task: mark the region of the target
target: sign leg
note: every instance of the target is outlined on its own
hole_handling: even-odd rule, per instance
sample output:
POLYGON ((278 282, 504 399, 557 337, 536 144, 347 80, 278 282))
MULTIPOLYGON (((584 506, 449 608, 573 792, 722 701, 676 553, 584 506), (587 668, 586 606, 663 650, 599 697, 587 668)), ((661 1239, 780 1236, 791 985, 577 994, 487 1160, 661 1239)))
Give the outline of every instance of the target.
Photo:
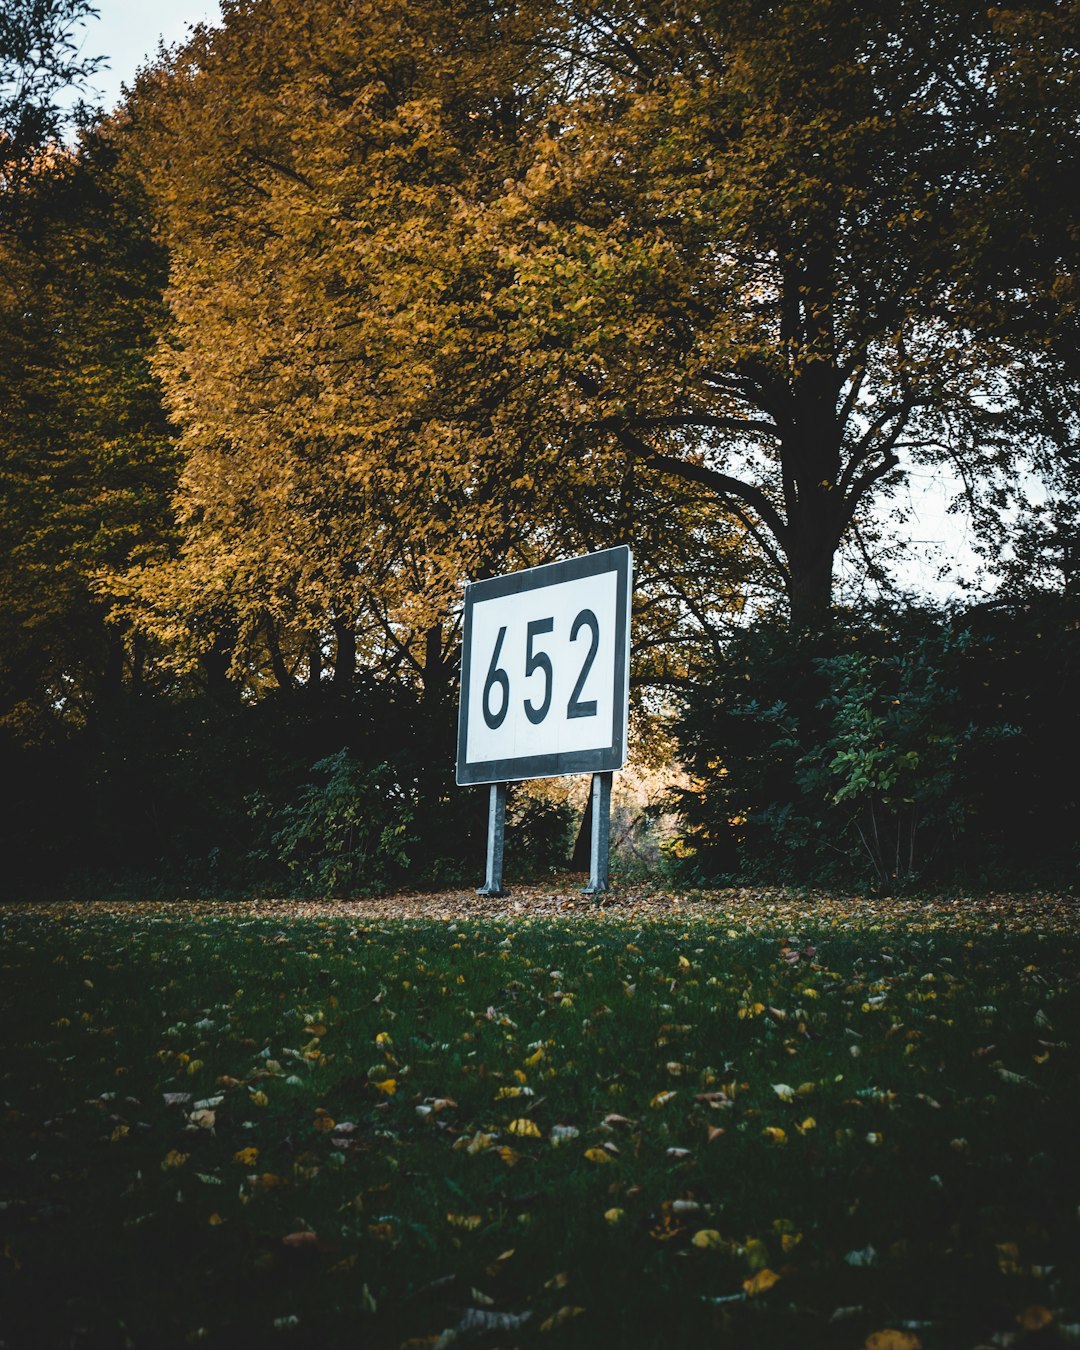
POLYGON ((498 897, 507 894, 503 888, 503 872, 507 783, 502 782, 490 784, 488 817, 486 871, 485 884, 476 890, 478 895, 498 897))
POLYGON ((590 874, 588 885, 584 889, 585 894, 599 894, 605 892, 609 885, 609 857, 612 772, 593 773, 591 788, 592 821, 591 825, 590 874))

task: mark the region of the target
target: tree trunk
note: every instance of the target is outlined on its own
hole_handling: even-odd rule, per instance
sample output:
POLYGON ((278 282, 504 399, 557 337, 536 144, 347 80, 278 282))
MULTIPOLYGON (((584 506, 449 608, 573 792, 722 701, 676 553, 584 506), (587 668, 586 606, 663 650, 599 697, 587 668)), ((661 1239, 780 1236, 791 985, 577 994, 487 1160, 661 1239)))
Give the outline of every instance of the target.
POLYGON ((321 683, 323 666, 323 656, 321 638, 320 634, 313 634, 310 641, 308 651, 308 678, 307 682, 309 689, 317 691, 321 683))
POLYGON ((352 689, 355 675, 356 661, 356 636, 354 626, 343 618, 336 618, 333 623, 335 642, 334 670, 332 679, 334 690, 344 693, 352 689))
POLYGON ((272 619, 266 618, 266 633, 267 647, 272 669, 276 682, 281 689, 288 690, 292 688, 293 681, 285 661, 278 641, 276 629, 272 619))

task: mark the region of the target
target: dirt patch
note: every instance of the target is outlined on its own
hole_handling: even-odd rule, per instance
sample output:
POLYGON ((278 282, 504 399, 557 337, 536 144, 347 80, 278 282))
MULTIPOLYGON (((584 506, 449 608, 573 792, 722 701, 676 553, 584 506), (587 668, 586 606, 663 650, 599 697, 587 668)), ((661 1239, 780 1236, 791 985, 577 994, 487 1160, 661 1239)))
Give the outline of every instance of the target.
POLYGON ((349 899, 306 899, 274 897, 236 901, 181 899, 164 901, 112 900, 10 903, 0 905, 0 914, 93 912, 167 918, 322 919, 353 918, 359 920, 453 921, 468 917, 500 920, 577 917, 632 922, 685 918, 704 919, 740 928, 879 923, 890 928, 976 924, 983 932, 998 925, 1039 931, 1072 930, 1080 917, 1080 898, 1072 894, 1018 894, 876 897, 819 890, 747 887, 700 890, 663 889, 645 886, 617 886, 599 898, 582 892, 586 877, 570 874, 553 883, 512 886, 507 896, 480 897, 471 889, 399 893, 381 897, 349 899))

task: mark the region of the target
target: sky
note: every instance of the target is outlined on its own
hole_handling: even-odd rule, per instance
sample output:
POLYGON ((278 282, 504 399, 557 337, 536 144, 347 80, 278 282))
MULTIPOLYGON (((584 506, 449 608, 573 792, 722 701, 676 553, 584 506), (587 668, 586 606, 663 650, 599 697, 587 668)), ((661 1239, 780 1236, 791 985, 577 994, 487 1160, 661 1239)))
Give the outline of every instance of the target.
POLYGON ((184 39, 191 28, 201 22, 219 22, 220 12, 217 0, 95 0, 100 17, 88 21, 83 31, 82 51, 87 55, 108 57, 108 66, 98 72, 93 81, 93 96, 87 100, 110 109, 122 98, 122 84, 130 84, 139 66, 155 53, 161 40, 169 47, 184 39))
MULTIPOLYGON (((88 22, 83 34, 83 50, 86 55, 105 55, 109 64, 94 77, 91 101, 110 109, 122 98, 122 85, 130 84, 139 66, 155 53, 161 41, 170 46, 184 39, 192 27, 202 22, 216 23, 221 19, 218 0, 96 0, 99 17, 88 22)), ((976 572, 977 560, 970 546, 970 535, 961 519, 947 514, 947 505, 957 489, 953 481, 924 469, 915 469, 893 503, 910 516, 902 531, 911 539, 910 555, 899 573, 904 584, 942 600, 956 594, 956 585, 937 578, 943 566, 970 580, 976 572)))

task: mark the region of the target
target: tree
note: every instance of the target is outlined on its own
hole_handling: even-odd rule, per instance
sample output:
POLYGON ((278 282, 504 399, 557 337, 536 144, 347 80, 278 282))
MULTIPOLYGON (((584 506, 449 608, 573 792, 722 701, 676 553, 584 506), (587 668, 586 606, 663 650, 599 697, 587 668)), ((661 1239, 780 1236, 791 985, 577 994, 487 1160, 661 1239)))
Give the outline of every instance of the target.
MULTIPOLYGON (((1038 126, 1046 79, 1064 80, 1072 47, 1058 36, 1040 49, 1041 30, 964 0, 932 6, 918 0, 887 7, 805 1, 684 7, 648 0, 615 9, 567 0, 564 27, 551 41, 560 48, 569 92, 538 130, 528 168, 495 200, 475 204, 475 229, 502 241, 502 300, 512 346, 534 333, 531 349, 561 393, 566 425, 541 440, 551 460, 584 444, 598 461, 609 455, 698 485, 739 517, 784 585, 796 626, 814 626, 828 610, 836 551, 913 457, 960 456, 970 477, 1008 464, 1021 438, 1048 430, 1022 425, 1017 363, 1035 367, 1041 354, 1022 333, 999 321, 975 326, 965 291, 980 252, 971 221, 1014 161, 1019 137, 1038 126)), ((1051 276, 1029 269, 1026 284, 1044 307, 1057 304, 1051 276)), ((1034 235, 1040 195, 1012 199, 1016 220, 1034 235)))
POLYGON ((60 140, 63 130, 72 121, 84 121, 88 111, 81 101, 67 108, 59 95, 84 87, 86 81, 103 62, 103 58, 89 58, 82 55, 74 32, 98 12, 88 0, 8 0, 0 14, 0 186, 6 196, 11 194, 39 151, 60 140))
POLYGON ((144 199, 134 183, 117 170, 115 150, 97 134, 87 134, 77 149, 41 155, 21 185, 19 205, 0 234, 0 580, 0 724, 18 740, 33 740, 81 723, 142 676, 147 658, 146 643, 109 621, 108 575, 126 568, 140 552, 158 546, 170 529, 169 504, 176 468, 172 439, 149 362, 161 315, 164 258, 150 237, 144 199))
MULTIPOLYGON (((175 325, 156 363, 182 434, 181 549, 132 575, 129 588, 146 624, 173 639, 187 626, 191 650, 226 649, 235 675, 260 680, 312 679, 311 651, 385 670, 410 664, 421 681, 445 682, 455 648, 455 612, 463 579, 621 540, 653 537, 669 580, 691 553, 731 558, 732 527, 717 508, 682 491, 666 494, 658 515, 655 486, 641 492, 629 467, 611 462, 599 477, 593 464, 566 457, 552 474, 534 444, 549 434, 559 375, 526 333, 508 333, 498 275, 500 242, 476 230, 471 203, 490 201, 522 172, 537 121, 552 104, 552 63, 542 41, 553 12, 423 0, 390 7, 248 1, 227 6, 222 29, 197 33, 189 46, 143 76, 130 106, 130 152, 157 207, 172 261, 168 297, 175 325)), ((739 578, 731 576, 703 609, 727 607, 739 578)))

